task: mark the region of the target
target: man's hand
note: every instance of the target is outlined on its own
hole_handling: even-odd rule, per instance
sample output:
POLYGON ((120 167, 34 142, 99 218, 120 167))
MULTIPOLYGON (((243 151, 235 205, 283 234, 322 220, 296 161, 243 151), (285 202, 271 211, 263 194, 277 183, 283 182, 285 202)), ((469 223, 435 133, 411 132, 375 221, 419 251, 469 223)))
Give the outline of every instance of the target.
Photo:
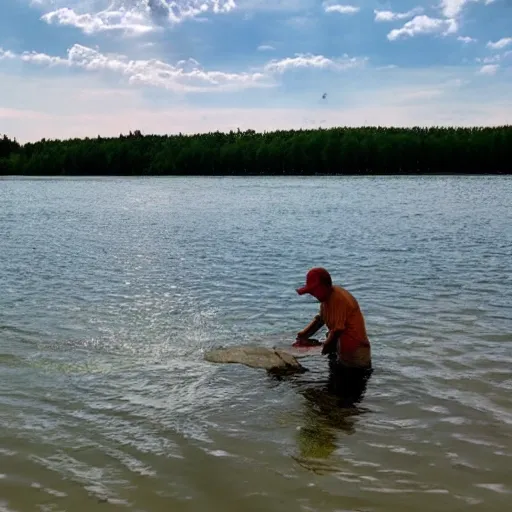
POLYGON ((326 340, 324 341, 322 349, 322 355, 325 355, 330 353, 336 351, 337 346, 337 342, 341 333, 342 332, 337 330, 335 331, 330 331, 328 336, 326 340))
POLYGON ((320 316, 316 315, 309 325, 304 328, 304 329, 297 333, 296 341, 301 340, 307 339, 318 331, 324 324, 320 316))

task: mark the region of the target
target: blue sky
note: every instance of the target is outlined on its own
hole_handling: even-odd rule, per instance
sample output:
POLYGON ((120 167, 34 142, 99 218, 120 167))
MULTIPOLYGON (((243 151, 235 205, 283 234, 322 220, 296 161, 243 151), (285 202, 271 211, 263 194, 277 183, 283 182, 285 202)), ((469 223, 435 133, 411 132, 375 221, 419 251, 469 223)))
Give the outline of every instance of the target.
POLYGON ((139 129, 146 133, 188 133, 241 128, 261 130, 339 126, 485 125, 512 124, 512 0, 446 0, 420 1, 398 0, 326 1, 300 0, 0 0, 0 131, 21 141, 117 134, 139 129))

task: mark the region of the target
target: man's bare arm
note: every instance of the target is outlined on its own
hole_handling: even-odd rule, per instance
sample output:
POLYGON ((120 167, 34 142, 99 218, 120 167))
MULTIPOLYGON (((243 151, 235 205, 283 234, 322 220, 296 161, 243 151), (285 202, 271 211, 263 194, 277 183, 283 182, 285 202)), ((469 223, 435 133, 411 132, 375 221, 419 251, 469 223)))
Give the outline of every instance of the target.
POLYGON ((324 323, 320 315, 316 315, 312 321, 301 331, 297 334, 297 338, 300 339, 308 338, 318 331, 324 324, 324 323))

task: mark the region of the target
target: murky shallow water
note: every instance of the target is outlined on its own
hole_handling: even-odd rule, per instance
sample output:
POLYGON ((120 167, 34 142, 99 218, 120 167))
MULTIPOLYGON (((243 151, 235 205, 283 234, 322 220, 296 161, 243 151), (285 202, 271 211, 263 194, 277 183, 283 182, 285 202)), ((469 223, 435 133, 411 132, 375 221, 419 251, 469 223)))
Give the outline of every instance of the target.
POLYGON ((384 178, 282 179, 48 179, 0 180, 0 511, 164 510, 189 511, 291 511, 508 510, 512 501, 512 180, 507 177, 388 177, 384 178), (271 380, 264 372, 235 365, 217 366, 204 362, 203 352, 213 346, 248 343, 286 346, 317 310, 314 301, 294 294, 308 267, 319 264, 330 268, 336 281, 350 289, 360 301, 373 345, 375 370, 360 408, 351 414, 332 408, 322 392, 327 370, 323 357, 306 358, 310 373, 282 381, 271 380))

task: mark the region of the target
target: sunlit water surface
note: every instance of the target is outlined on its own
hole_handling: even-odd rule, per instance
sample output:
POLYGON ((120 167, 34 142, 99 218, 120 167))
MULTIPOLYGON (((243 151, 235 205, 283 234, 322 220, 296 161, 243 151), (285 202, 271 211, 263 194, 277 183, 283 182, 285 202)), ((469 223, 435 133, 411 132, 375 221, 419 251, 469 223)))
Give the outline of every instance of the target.
POLYGON ((511 510, 512 493, 512 180, 507 177, 382 177, 377 178, 5 179, 0 181, 0 511, 86 511, 93 510, 174 511, 387 511, 511 510), (311 371, 298 377, 276 382, 263 371, 236 365, 216 365, 203 361, 205 349, 249 343, 285 347, 318 310, 315 301, 295 294, 309 266, 323 265, 360 300, 373 346, 374 370, 363 402, 351 413, 333 408, 322 390, 327 376, 326 360, 316 354, 302 361, 311 371))

